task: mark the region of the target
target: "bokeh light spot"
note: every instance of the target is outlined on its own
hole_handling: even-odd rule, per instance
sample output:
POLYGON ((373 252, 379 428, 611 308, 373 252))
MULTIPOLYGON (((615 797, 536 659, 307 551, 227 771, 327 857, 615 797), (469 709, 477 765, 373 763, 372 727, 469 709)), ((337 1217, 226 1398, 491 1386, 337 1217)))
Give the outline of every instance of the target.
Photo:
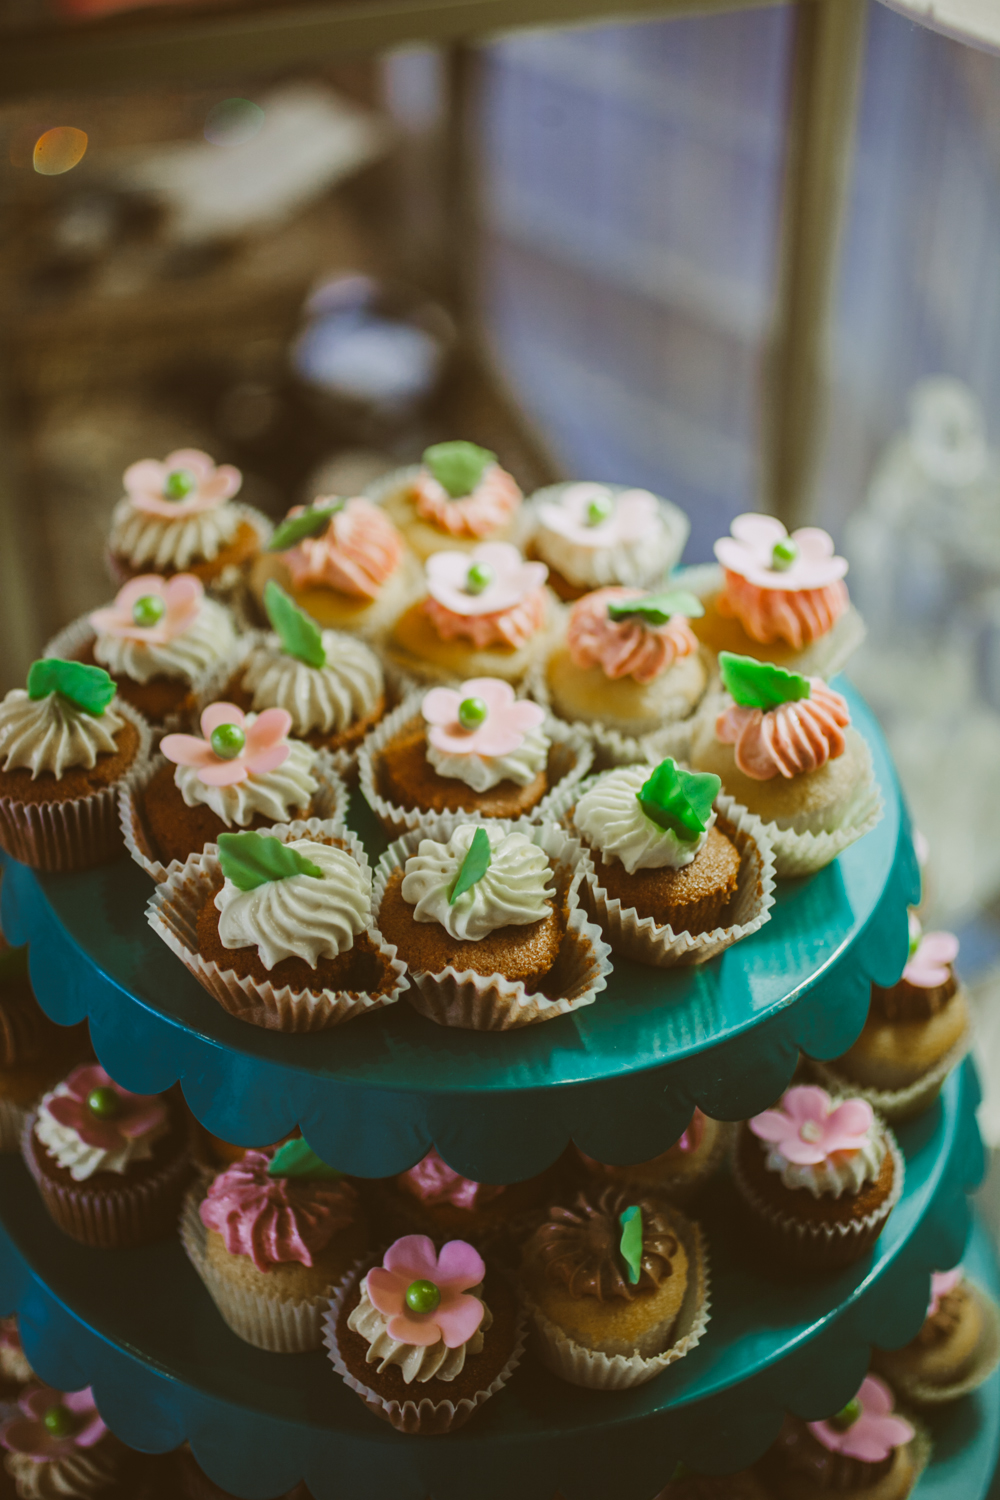
POLYGON ((258 105, 244 98, 230 98, 213 106, 206 117, 204 136, 210 143, 226 146, 240 145, 250 141, 260 130, 265 120, 265 111, 258 105))
POLYGON ((88 136, 86 132, 74 127, 62 126, 50 129, 42 134, 35 142, 32 161, 35 171, 42 175, 59 175, 72 169, 82 160, 88 145, 88 136))

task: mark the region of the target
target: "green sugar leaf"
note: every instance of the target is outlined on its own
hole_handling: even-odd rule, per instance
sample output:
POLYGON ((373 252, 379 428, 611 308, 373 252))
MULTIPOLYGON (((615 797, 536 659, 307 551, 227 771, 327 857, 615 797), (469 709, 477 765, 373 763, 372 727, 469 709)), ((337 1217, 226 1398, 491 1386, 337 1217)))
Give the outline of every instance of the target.
POLYGON ((298 1137, 285 1142, 276 1152, 267 1169, 267 1175, 274 1177, 284 1177, 313 1180, 322 1179, 341 1179, 344 1174, 321 1159, 309 1146, 304 1138, 298 1137))
POLYGON ((671 758, 667 758, 656 768, 636 795, 644 814, 660 827, 687 842, 694 842, 706 831, 713 804, 721 786, 721 778, 711 773, 687 772, 671 758))
POLYGON ((29 698, 33 700, 44 698, 54 691, 59 693, 81 711, 95 717, 102 716, 116 694, 114 679, 102 668, 74 661, 46 658, 34 662, 29 669, 27 683, 29 698))
POLYGON ((723 685, 733 698, 737 705, 768 710, 790 701, 796 701, 809 698, 811 690, 809 680, 801 675, 763 661, 723 651, 719 655, 719 667, 723 685))
POLYGON ((642 1212, 638 1205, 631 1205, 620 1213, 620 1223, 622 1227, 620 1246, 620 1253, 629 1270, 629 1280, 632 1285, 637 1285, 640 1279, 643 1242, 642 1212))
POLYGON ((491 864, 491 847, 485 828, 478 826, 476 830, 469 848, 463 861, 449 895, 449 904, 454 905, 460 896, 468 890, 484 876, 491 864))
POLYGON ((323 668, 326 664, 326 654, 322 641, 321 630, 304 610, 299 608, 275 580, 267 581, 264 592, 264 606, 273 629, 280 638, 283 651, 312 668, 323 668))
POLYGON ((265 883, 304 874, 319 879, 325 878, 322 869, 313 862, 276 838, 253 831, 219 834, 218 845, 219 862, 224 875, 240 890, 246 892, 253 890, 265 883))
POLYGON ((426 449, 423 455, 423 462, 453 500, 469 495, 477 486, 485 469, 497 459, 495 454, 474 444, 463 441, 452 441, 435 444, 426 449))
POLYGON ((345 500, 338 500, 329 504, 309 507, 300 515, 287 519, 278 525, 273 534, 267 550, 273 552, 281 552, 292 548, 305 538, 322 534, 328 526, 332 518, 345 504, 345 500))
POLYGON ((616 622, 632 617, 638 617, 651 626, 663 626, 674 614, 696 619, 704 614, 704 607, 698 598, 688 591, 676 590, 650 594, 637 599, 613 601, 608 606, 608 617, 616 622))

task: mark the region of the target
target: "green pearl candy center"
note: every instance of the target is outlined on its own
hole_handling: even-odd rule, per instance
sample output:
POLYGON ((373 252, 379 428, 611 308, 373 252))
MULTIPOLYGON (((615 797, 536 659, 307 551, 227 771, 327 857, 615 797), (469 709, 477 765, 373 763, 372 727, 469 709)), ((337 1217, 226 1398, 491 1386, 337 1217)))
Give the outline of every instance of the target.
POLYGON ((466 579, 466 591, 472 595, 480 595, 487 589, 494 580, 494 569, 487 563, 475 562, 469 567, 466 579))
POLYGON ((771 567, 773 571, 783 572, 788 570, 793 566, 799 555, 799 550, 797 545, 789 536, 775 543, 772 552, 771 567))
POLYGON ((829 1419, 829 1425, 839 1432, 847 1431, 862 1415, 860 1403, 856 1398, 852 1398, 837 1414, 829 1419))
POLYGON ((163 598, 158 595, 151 594, 142 596, 134 602, 132 613, 133 622, 140 627, 153 627, 162 619, 167 609, 163 598))
POLYGON ((97 1118, 108 1119, 116 1117, 120 1112, 120 1100, 114 1089, 108 1086, 102 1086, 94 1089, 88 1094, 87 1103, 89 1109, 97 1118))
POLYGON ((226 723, 216 727, 211 734, 210 743, 213 751, 220 759, 227 760, 236 759, 244 748, 246 737, 242 728, 235 724, 226 723))
POLYGON ((610 495, 598 495, 589 501, 586 508, 586 522, 588 526, 596 527, 602 524, 610 518, 614 509, 614 501, 610 495))
POLYGON ((163 491, 164 498, 173 501, 182 501, 197 488, 197 477, 188 469, 181 468, 170 472, 165 481, 163 491))
POLYGON ((59 1438, 71 1435, 76 1430, 76 1421, 72 1413, 63 1404, 56 1404, 46 1410, 43 1417, 43 1424, 46 1430, 50 1435, 59 1438))
POLYGON ((481 726, 486 720, 488 716, 488 707, 484 700, 478 697, 470 697, 465 699, 460 703, 457 716, 459 724, 463 729, 470 732, 481 726))
POLYGON ((410 1284, 405 1294, 405 1301, 409 1310, 416 1313, 431 1313, 437 1309, 441 1301, 441 1292, 437 1285, 428 1280, 420 1279, 410 1284))

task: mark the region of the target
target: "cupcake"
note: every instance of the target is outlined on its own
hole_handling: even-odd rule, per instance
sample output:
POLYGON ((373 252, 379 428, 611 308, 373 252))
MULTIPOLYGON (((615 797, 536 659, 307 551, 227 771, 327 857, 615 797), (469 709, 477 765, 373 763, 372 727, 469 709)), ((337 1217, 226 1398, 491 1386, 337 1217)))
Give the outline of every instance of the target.
POLYGON ((822 1421, 808 1422, 789 1416, 772 1448, 759 1467, 775 1500, 822 1500, 832 1492, 875 1500, 903 1500, 910 1495, 929 1456, 929 1444, 925 1436, 896 1412, 892 1390, 878 1376, 868 1374, 855 1396, 838 1413, 822 1421))
POLYGON ((393 473, 371 486, 368 492, 378 499, 419 558, 424 559, 442 548, 472 549, 481 541, 517 540, 523 495, 515 481, 499 464, 494 453, 462 440, 437 443, 424 451, 422 465, 393 473))
POLYGON ((525 1243, 520 1278, 538 1339, 540 1357, 555 1373, 574 1384, 605 1389, 620 1389, 645 1383, 698 1344, 707 1323, 707 1272, 700 1231, 663 1200, 653 1196, 630 1197, 629 1191, 614 1185, 579 1194, 570 1206, 555 1205, 525 1243))
POLYGON ((275 1031, 318 1031, 395 1002, 405 987, 404 967, 373 925, 370 870, 363 849, 353 834, 336 835, 330 825, 315 820, 285 828, 220 835, 218 844, 173 871, 147 907, 147 921, 214 999, 238 1019, 275 1031))
POLYGON ((807 1270, 838 1270, 860 1259, 874 1245, 903 1190, 904 1164, 892 1133, 874 1114, 868 1102, 860 1098, 833 1099, 823 1088, 798 1085, 788 1090, 777 1105, 740 1126, 734 1160, 735 1183, 766 1247, 807 1270))
POLYGON ((898 1350, 876 1352, 877 1366, 909 1400, 928 1405, 955 1400, 982 1384, 1000 1363, 1000 1308, 958 1268, 950 1271, 932 1273, 930 1299, 924 1322, 914 1340, 898 1350))
POLYGON ((507 543, 487 541, 467 551, 448 550, 434 553, 426 562, 426 597, 412 604, 396 622, 385 648, 397 668, 421 680, 459 680, 481 676, 499 677, 515 683, 544 655, 556 608, 545 591, 546 565, 524 560, 517 548, 507 543))
POLYGON ((369 1246, 368 1224, 355 1188, 297 1137, 276 1148, 249 1151, 213 1179, 204 1195, 197 1189, 187 1198, 181 1231, 185 1249, 229 1327, 243 1340, 272 1352, 295 1353, 320 1347, 330 1288, 343 1280, 369 1246))
POLYGON ((362 793, 388 831, 394 834, 426 824, 431 817, 452 812, 484 818, 544 815, 545 801, 556 788, 574 784, 588 771, 593 753, 580 734, 554 720, 546 726, 546 713, 536 702, 517 700, 510 684, 497 678, 472 678, 455 689, 440 687, 410 698, 367 740, 358 759, 362 793))
POLYGON ((28 672, 27 690, 11 689, 0 704, 0 848, 22 862, 47 871, 85 869, 108 862, 121 853, 122 837, 117 815, 117 795, 146 764, 151 734, 143 717, 116 696, 114 681, 103 668, 51 658, 34 662, 28 672))
POLYGON ((873 828, 881 816, 882 804, 874 778, 870 750, 852 725, 847 701, 817 677, 807 677, 751 658, 724 652, 719 656, 719 670, 726 697, 700 716, 692 731, 689 759, 694 768, 720 776, 729 809, 744 808, 760 818, 768 828, 775 850, 776 867, 779 877, 812 874, 873 828))
POLYGON ((191 572, 217 591, 228 591, 235 587, 270 535, 270 524, 253 509, 231 501, 243 483, 240 471, 230 465, 216 465, 206 453, 188 449, 171 452, 162 462, 149 459, 132 464, 124 473, 125 495, 113 510, 107 557, 113 577, 120 583, 151 571, 164 576, 191 572))
POLYGON ((586 1155, 579 1147, 575 1148, 585 1174, 597 1182, 615 1182, 636 1193, 650 1193, 667 1197, 672 1201, 683 1201, 693 1195, 720 1167, 730 1141, 730 1127, 712 1119, 696 1108, 686 1129, 672 1146, 652 1159, 634 1164, 622 1166, 604 1164, 586 1155))
MULTIPOLYGON (((239 1500, 234 1495, 210 1479, 195 1458, 189 1445, 185 1443, 170 1456, 176 1478, 179 1496, 184 1500, 239 1500)), ((311 1500, 310 1492, 303 1482, 276 1500, 311 1500)))
POLYGON ((392 1235, 420 1232, 438 1240, 457 1236, 481 1247, 507 1234, 513 1220, 539 1205, 547 1180, 547 1173, 510 1185, 490 1185, 473 1181, 452 1170, 434 1147, 412 1168, 391 1178, 367 1184, 367 1193, 380 1220, 392 1235))
POLYGON ((137 1095, 118 1086, 98 1064, 80 1066, 43 1097, 22 1141, 25 1159, 51 1215, 60 1229, 82 1243, 102 1248, 129 1248, 154 1242, 172 1233, 191 1169, 189 1124, 178 1104, 161 1095, 137 1095))
POLYGON ((296 506, 275 530, 266 555, 260 559, 253 572, 253 590, 262 601, 267 582, 272 578, 290 593, 295 602, 323 627, 377 636, 392 622, 419 587, 419 569, 393 523, 381 508, 363 497, 350 498, 318 497, 310 507, 296 506))
POLYGON ((586 481, 552 485, 536 492, 530 500, 536 524, 530 550, 549 566, 549 584, 561 599, 570 602, 592 591, 616 584, 645 592, 662 584, 679 559, 690 528, 687 518, 677 507, 645 490, 586 481))
POLYGON ((457 1429, 489 1398, 505 1385, 519 1362, 523 1345, 523 1329, 514 1294, 502 1276, 489 1270, 476 1248, 461 1240, 447 1241, 438 1252, 432 1240, 424 1235, 408 1235, 392 1242, 380 1263, 362 1275, 347 1278, 331 1301, 325 1340, 335 1369, 372 1412, 406 1433, 441 1434, 457 1429))
POLYGON ((24 1392, 18 1403, 19 1411, 0 1424, 0 1446, 5 1450, 4 1467, 13 1480, 15 1492, 23 1500, 40 1500, 44 1497, 96 1497, 113 1492, 128 1458, 125 1448, 111 1435, 99 1414, 90 1388, 65 1393, 37 1383, 24 1392))

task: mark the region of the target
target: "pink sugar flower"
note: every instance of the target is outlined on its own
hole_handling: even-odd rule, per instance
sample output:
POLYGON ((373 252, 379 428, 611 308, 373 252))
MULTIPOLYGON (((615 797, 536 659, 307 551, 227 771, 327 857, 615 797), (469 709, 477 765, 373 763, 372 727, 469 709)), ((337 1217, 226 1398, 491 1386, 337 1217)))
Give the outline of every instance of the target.
POLYGON ((610 496, 609 488, 599 483, 581 482, 568 486, 557 501, 544 501, 538 505, 539 518, 543 526, 579 546, 597 549, 638 541, 661 528, 659 505, 654 494, 640 489, 625 490, 612 497, 612 507, 605 519, 596 524, 590 519, 589 508, 593 501, 610 496))
POLYGON ((904 968, 902 978, 908 983, 918 988, 933 989, 945 984, 951 976, 950 965, 954 963, 959 951, 959 943, 957 937, 949 932, 935 931, 923 934, 916 950, 904 968))
POLYGON ((253 774, 262 775, 281 766, 290 753, 287 737, 292 726, 291 715, 285 709, 269 708, 256 716, 246 715, 233 703, 217 702, 206 707, 201 716, 200 725, 203 738, 185 734, 170 734, 161 741, 160 750, 168 760, 185 767, 197 768, 198 779, 205 785, 221 787, 240 783, 253 774), (232 725, 245 732, 245 742, 238 755, 231 758, 220 757, 212 747, 211 738, 214 731, 222 725, 232 725))
POLYGON ((504 1190, 502 1186, 485 1185, 463 1177, 447 1165, 433 1146, 420 1162, 396 1179, 400 1188, 427 1204, 446 1203, 458 1208, 471 1210, 500 1196, 504 1190))
POLYGON ((107 1429, 96 1408, 90 1387, 66 1394, 42 1385, 31 1388, 22 1394, 18 1403, 22 1415, 11 1417, 0 1426, 0 1444, 9 1451, 26 1455, 37 1463, 71 1458, 76 1450, 92 1448, 106 1435, 107 1429), (60 1436, 49 1431, 44 1422, 46 1412, 59 1407, 65 1408, 71 1414, 73 1430, 60 1436))
POLYGON ((516 699, 513 688, 506 681, 490 678, 476 678, 462 683, 459 689, 435 688, 426 694, 422 703, 422 714, 429 727, 427 739, 433 747, 447 754, 457 755, 474 754, 484 757, 508 755, 520 748, 528 732, 541 726, 545 717, 544 710, 533 702, 516 699), (487 706, 487 716, 481 725, 471 730, 463 729, 458 717, 461 702, 470 698, 480 698, 487 706))
POLYGON ((760 1139, 774 1145, 788 1163, 796 1165, 818 1165, 839 1152, 855 1152, 863 1147, 874 1122, 872 1107, 863 1099, 853 1097, 836 1103, 824 1089, 813 1086, 795 1086, 785 1093, 778 1108, 760 1113, 748 1122, 751 1132, 760 1139))
POLYGON ((759 588, 785 590, 809 590, 823 588, 843 579, 849 569, 846 559, 834 555, 834 544, 828 533, 821 529, 812 527, 800 528, 790 535, 798 551, 796 559, 784 571, 773 568, 774 545, 789 536, 784 525, 774 517, 755 513, 743 513, 732 522, 730 537, 718 539, 714 547, 715 555, 724 568, 743 577, 759 588))
POLYGON ((366 1286, 372 1305, 387 1318, 387 1332, 392 1339, 411 1345, 430 1346, 442 1340, 447 1348, 457 1348, 469 1341, 479 1328, 483 1315, 483 1304, 476 1297, 465 1295, 469 1289, 480 1284, 485 1276, 484 1262, 474 1247, 461 1240, 448 1241, 437 1256, 431 1238, 421 1235, 408 1235, 397 1240, 387 1249, 382 1267, 375 1267, 367 1273, 366 1286), (440 1292, 440 1302, 431 1312, 414 1312, 407 1304, 406 1295, 413 1282, 428 1281, 440 1292))
POLYGON ((944 1298, 960 1284, 964 1276, 960 1267, 947 1272, 933 1272, 931 1280, 931 1295, 926 1317, 931 1318, 937 1313, 944 1298))
POLYGON ((163 1125, 167 1117, 167 1109, 159 1096, 131 1093, 114 1082, 103 1068, 96 1064, 77 1067, 64 1082, 68 1092, 47 1099, 46 1108, 57 1123, 73 1131, 84 1144, 105 1151, 118 1151, 124 1142, 139 1139, 163 1125), (95 1089, 110 1089, 118 1099, 118 1112, 111 1116, 99 1115, 88 1106, 88 1098, 95 1089))
POLYGON ((119 591, 112 605, 95 611, 88 618, 96 633, 154 644, 165 644, 183 634, 196 620, 204 598, 204 587, 196 575, 181 573, 166 579, 159 575, 143 575, 132 579, 119 591), (151 596, 162 601, 164 611, 156 624, 145 626, 137 624, 132 611, 138 600, 151 596))
POLYGON ((230 465, 216 465, 209 455, 199 450, 184 449, 172 451, 163 461, 147 459, 136 462, 125 471, 123 482, 128 497, 134 508, 147 515, 174 520, 215 508, 236 494, 242 483, 241 471, 230 465), (187 495, 175 500, 168 498, 166 488, 169 476, 183 470, 195 481, 187 495))
POLYGON ((427 587, 431 597, 446 609, 457 615, 473 616, 493 614, 512 608, 543 586, 548 575, 547 565, 537 562, 526 562, 516 547, 505 542, 484 542, 469 551, 441 551, 431 555, 426 562, 427 587), (491 570, 492 580, 480 593, 470 593, 466 587, 470 566, 477 563, 491 570))
POLYGON ((911 1441, 915 1434, 911 1424, 893 1413, 893 1396, 889 1387, 876 1376, 870 1375, 865 1378, 854 1400, 858 1403, 861 1412, 849 1425, 841 1429, 829 1420, 807 1423, 810 1433, 829 1451, 868 1463, 879 1463, 889 1457, 893 1450, 911 1441))

